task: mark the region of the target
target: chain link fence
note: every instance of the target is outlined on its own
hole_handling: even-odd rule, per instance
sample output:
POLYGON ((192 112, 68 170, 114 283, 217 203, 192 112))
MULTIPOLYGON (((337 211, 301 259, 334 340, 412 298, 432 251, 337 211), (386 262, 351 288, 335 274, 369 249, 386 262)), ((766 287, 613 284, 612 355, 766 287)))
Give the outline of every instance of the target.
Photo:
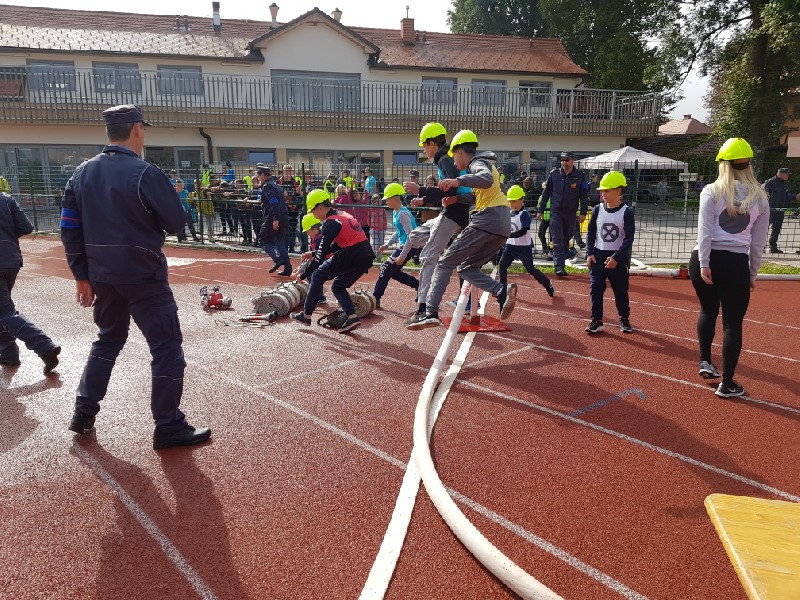
MULTIPOLYGON (((634 209, 636 228, 633 257, 648 262, 686 262, 696 241, 699 194, 703 185, 715 179, 717 168, 713 160, 688 162, 688 170, 662 169, 656 165, 638 164, 632 169, 622 169, 630 183, 624 197, 634 209), (682 173, 698 174, 688 181, 682 173)), ((414 165, 370 164, 375 181, 372 197, 366 190, 361 165, 326 165, 322 168, 304 164, 292 165, 291 180, 287 176, 284 187, 290 215, 289 247, 292 252, 306 251, 307 238, 300 230, 300 222, 305 210, 304 194, 317 187, 328 190, 335 204, 352 213, 369 231, 369 236, 376 249, 394 234, 390 212, 382 203, 382 190, 393 181, 408 181, 412 170, 419 172, 418 181, 422 185, 438 183, 436 167, 428 162, 414 165)), ((188 196, 184 201, 191 225, 181 237, 192 243, 258 247, 258 233, 263 221, 260 204, 252 192, 256 165, 239 165, 231 167, 212 165, 206 177, 210 185, 203 186, 204 173, 202 168, 165 167, 164 171, 172 178, 182 182, 188 196)), ((75 168, 24 166, 19 169, 0 171, 10 184, 13 193, 38 232, 58 232, 63 189, 75 168)), ((800 165, 785 161, 763 166, 762 172, 775 174, 778 167, 788 166, 794 170, 789 182, 790 196, 786 206, 779 208, 784 217, 777 244, 782 254, 766 254, 769 259, 797 258, 800 253, 800 204, 795 196, 800 190, 800 165)), ((525 206, 534 214, 550 166, 539 163, 501 163, 505 188, 516 183, 526 190, 525 206)), ((435 217, 437 210, 413 211, 420 222, 435 217)), ((283 165, 268 165, 276 177, 283 177, 283 165)), ((606 169, 586 172, 601 178, 606 169)), ((592 191, 593 201, 599 201, 599 193, 592 191)))

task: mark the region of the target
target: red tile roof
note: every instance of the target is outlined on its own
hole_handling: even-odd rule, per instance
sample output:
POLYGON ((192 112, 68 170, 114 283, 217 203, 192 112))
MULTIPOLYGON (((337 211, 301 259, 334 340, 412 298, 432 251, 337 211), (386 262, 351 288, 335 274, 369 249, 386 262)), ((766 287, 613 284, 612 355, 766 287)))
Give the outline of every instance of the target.
POLYGON ((683 118, 669 121, 659 126, 658 132, 661 135, 705 134, 713 131, 711 127, 689 116, 683 118))
MULTIPOLYGON (((222 33, 214 33, 210 18, 188 16, 189 30, 177 29, 174 16, 136 14, 105 11, 85 11, 0 5, 0 56, 3 49, 27 49, 68 52, 109 52, 123 54, 143 54, 225 59, 240 59, 247 56, 249 42, 271 31, 268 21, 222 19, 222 33)), ((573 62, 559 40, 542 38, 533 39, 498 36, 419 32, 419 40, 410 46, 402 42, 399 29, 381 29, 357 27, 346 28, 380 48, 380 62, 375 66, 388 68, 499 72, 528 74, 584 76, 588 73, 573 62)), ((324 15, 334 27, 345 27, 316 9, 300 17, 324 15)))

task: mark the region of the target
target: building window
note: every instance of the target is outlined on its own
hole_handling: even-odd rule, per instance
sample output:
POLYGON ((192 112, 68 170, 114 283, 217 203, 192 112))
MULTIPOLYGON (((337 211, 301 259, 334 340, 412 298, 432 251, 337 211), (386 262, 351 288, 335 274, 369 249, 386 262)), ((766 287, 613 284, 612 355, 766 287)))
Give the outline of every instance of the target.
POLYGON ((23 67, 0 66, 0 100, 5 101, 20 101, 24 100, 25 68, 23 67))
POLYGON ((487 106, 502 106, 505 104, 506 82, 495 80, 472 80, 472 101, 474 105, 487 106))
POLYGON ((456 100, 456 93, 457 79, 445 78, 422 77, 422 94, 421 99, 423 103, 451 104, 455 104, 456 100))
POLYGON ((415 165, 425 161, 424 153, 416 152, 396 152, 393 153, 393 164, 415 165))
POLYGON ((287 110, 332 112, 361 110, 361 83, 359 74, 300 71, 272 70, 272 101, 275 108, 287 110))
POLYGON ((159 93, 163 95, 203 95, 204 88, 203 84, 202 71, 200 67, 166 66, 158 66, 158 85, 159 93))
POLYGON ((138 65, 134 63, 115 63, 93 62, 93 76, 95 89, 98 93, 111 92, 115 92, 140 93, 142 88, 141 80, 138 65))
POLYGON ((70 61, 33 61, 28 61, 29 77, 29 83, 30 89, 40 91, 76 91, 76 77, 74 63, 70 61))
POLYGON ((520 106, 533 108, 540 107, 548 107, 551 101, 552 87, 552 82, 520 82, 520 106))
POLYGON ((263 163, 268 165, 272 165, 276 163, 276 153, 274 149, 255 149, 229 148, 219 147, 218 152, 219 162, 223 163, 227 162, 252 165, 263 163))

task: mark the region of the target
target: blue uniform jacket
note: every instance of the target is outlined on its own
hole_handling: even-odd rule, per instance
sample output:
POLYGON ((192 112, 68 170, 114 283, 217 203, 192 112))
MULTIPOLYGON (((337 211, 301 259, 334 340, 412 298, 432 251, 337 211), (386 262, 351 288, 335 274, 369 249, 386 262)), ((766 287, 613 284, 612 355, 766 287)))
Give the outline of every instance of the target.
POLYGON ((0 270, 17 270, 21 268, 23 263, 18 238, 33 232, 33 226, 22 211, 14 198, 8 194, 0 192, 0 270))
POLYGON ((86 280, 115 284, 126 284, 167 280, 167 263, 161 248, 165 238, 165 232, 175 234, 182 231, 186 221, 186 213, 176 192, 163 172, 138 156, 132 149, 111 143, 98 155, 80 165, 67 183, 62 203, 61 236, 69 266, 76 280, 86 280))
POLYGON ((545 187, 540 197, 538 212, 544 214, 548 199, 551 203, 550 209, 551 213, 556 211, 576 214, 580 208, 580 215, 587 215, 589 186, 585 174, 579 169, 573 169, 568 175, 562 167, 552 170, 548 176, 545 187))
POLYGON ((284 199, 284 191, 274 178, 270 178, 259 188, 259 192, 263 217, 264 219, 258 238, 261 243, 274 243, 278 236, 284 237, 288 231, 288 209, 284 199), (279 221, 279 228, 276 232, 273 227, 273 221, 279 221))

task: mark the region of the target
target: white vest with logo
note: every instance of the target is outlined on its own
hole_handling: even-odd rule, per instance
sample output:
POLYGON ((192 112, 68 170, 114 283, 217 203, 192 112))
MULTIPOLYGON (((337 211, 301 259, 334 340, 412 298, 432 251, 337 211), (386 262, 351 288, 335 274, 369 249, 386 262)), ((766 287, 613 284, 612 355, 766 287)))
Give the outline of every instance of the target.
POLYGON ((613 213, 606 210, 605 203, 598 204, 597 227, 597 233, 595 242, 595 246, 598 250, 609 251, 614 251, 619 250, 623 243, 625 238, 624 224, 625 212, 631 209, 627 204, 623 205, 613 213))
MULTIPOLYGON (((508 238, 506 243, 510 245, 519 246, 527 246, 532 244, 532 240, 530 228, 524 235, 516 238, 508 238)), ((511 212, 511 233, 516 232, 522 228, 521 219, 522 212, 526 210, 524 208, 517 213, 511 212)))

